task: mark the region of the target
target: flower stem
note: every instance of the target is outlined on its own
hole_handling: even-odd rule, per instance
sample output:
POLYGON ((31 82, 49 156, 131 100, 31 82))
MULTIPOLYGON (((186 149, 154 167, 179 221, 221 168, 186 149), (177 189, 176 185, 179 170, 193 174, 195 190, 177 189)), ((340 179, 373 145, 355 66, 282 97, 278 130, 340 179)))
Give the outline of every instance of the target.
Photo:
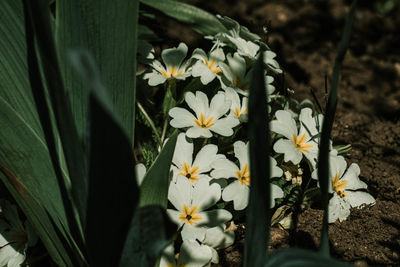
POLYGON ((166 118, 165 118, 162 132, 160 144, 160 149, 163 145, 164 141, 168 125, 169 119, 169 118, 167 115, 166 118))
POLYGON ((137 101, 137 105, 139 109, 142 113, 148 122, 154 133, 158 141, 160 146, 162 146, 162 139, 160 137, 155 125, 153 121, 148 114, 144 108, 139 101, 137 101))

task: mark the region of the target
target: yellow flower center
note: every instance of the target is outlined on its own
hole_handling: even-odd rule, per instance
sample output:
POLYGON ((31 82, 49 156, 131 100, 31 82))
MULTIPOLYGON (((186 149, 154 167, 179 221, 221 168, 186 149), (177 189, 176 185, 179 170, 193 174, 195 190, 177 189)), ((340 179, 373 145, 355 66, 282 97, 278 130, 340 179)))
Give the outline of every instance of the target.
POLYGON ((196 166, 190 167, 185 161, 182 166, 182 171, 178 173, 178 175, 182 175, 187 177, 190 182, 195 182, 199 179, 198 174, 199 166, 196 166))
POLYGON ((237 77, 233 79, 232 84, 236 87, 242 89, 243 91, 247 91, 249 87, 249 82, 243 82, 237 77))
POLYGON ((306 134, 304 133, 300 136, 299 137, 294 134, 293 135, 293 142, 295 147, 302 152, 306 152, 306 153, 310 152, 307 150, 309 149, 314 145, 310 144, 306 144, 306 134))
POLYGON ((237 118, 239 118, 241 114, 246 114, 248 113, 247 109, 245 109, 241 111, 240 110, 237 106, 236 108, 235 106, 234 113, 237 118))
POLYGON ((199 119, 195 119, 194 121, 198 127, 208 129, 214 125, 214 123, 212 123, 214 119, 213 115, 207 118, 205 116, 203 113, 200 113, 199 119))
POLYGON ((181 70, 177 71, 175 66, 167 66, 167 71, 165 71, 161 70, 161 72, 165 77, 170 78, 173 76, 173 77, 177 77, 183 74, 183 70, 181 70))
POLYGON ((243 168, 242 170, 238 171, 235 172, 239 181, 242 185, 249 185, 250 183, 250 174, 248 164, 246 163, 243 168))
POLYGON ((217 67, 216 66, 216 62, 217 61, 213 60, 208 61, 205 57, 204 59, 205 63, 213 73, 217 74, 223 71, 217 67))
POLYGON ((202 217, 197 214, 198 208, 196 205, 190 208, 185 205, 184 204, 182 211, 182 212, 179 216, 179 218, 180 220, 189 224, 192 225, 196 222, 197 222, 203 219, 202 217))
POLYGON ((340 174, 336 173, 334 178, 332 182, 332 186, 335 191, 341 198, 343 197, 347 197, 347 193, 344 190, 344 189, 348 183, 349 182, 345 180, 339 181, 339 175, 340 174))

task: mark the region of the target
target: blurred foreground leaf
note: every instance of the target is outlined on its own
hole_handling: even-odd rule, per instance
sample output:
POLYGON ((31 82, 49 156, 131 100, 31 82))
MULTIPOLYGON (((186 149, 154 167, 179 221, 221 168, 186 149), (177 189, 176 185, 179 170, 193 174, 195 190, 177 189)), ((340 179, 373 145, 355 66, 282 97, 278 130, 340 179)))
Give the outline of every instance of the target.
POLYGON ((270 191, 269 185, 270 169, 269 157, 270 151, 270 140, 266 90, 264 80, 265 76, 263 66, 263 53, 261 53, 255 64, 253 74, 250 85, 248 122, 249 126, 250 158, 250 170, 251 176, 249 204, 247 208, 246 218, 246 232, 245 247, 244 266, 250 267, 253 266, 262 266, 265 261, 271 216, 269 213, 270 191))
POLYGON ((178 132, 176 132, 170 136, 159 155, 146 174, 140 188, 141 189, 140 202, 140 207, 143 207, 147 205, 159 205, 164 208, 168 207, 167 206, 168 200, 168 193, 170 170, 172 159, 174 153, 178 132))

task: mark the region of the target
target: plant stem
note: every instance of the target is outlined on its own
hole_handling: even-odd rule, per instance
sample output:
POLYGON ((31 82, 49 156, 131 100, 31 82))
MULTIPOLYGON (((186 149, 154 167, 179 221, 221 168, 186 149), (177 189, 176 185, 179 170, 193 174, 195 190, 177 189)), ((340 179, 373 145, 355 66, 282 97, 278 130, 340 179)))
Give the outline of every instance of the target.
POLYGON ((162 146, 162 140, 159 135, 155 125, 153 121, 145 110, 144 108, 139 101, 137 101, 137 105, 139 109, 142 113, 148 122, 154 133, 159 143, 160 147, 162 146))
POLYGON ((167 115, 166 118, 165 118, 163 127, 161 139, 160 148, 162 148, 164 141, 168 125, 169 119, 169 118, 167 115))

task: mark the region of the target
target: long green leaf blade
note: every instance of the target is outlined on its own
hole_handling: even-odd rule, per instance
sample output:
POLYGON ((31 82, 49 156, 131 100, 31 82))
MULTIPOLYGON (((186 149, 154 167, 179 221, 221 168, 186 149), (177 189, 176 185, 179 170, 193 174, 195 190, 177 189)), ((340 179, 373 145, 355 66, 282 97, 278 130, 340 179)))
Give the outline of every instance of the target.
POLYGON ((96 63, 99 67, 100 75, 105 86, 108 90, 113 106, 113 111, 117 114, 121 121, 123 129, 133 145, 134 136, 135 102, 136 56, 137 42, 138 0, 127 1, 123 0, 110 1, 106 0, 95 0, 81 1, 59 0, 56 6, 56 37, 58 53, 66 89, 71 100, 72 108, 78 131, 84 145, 88 149, 88 138, 87 134, 88 124, 88 109, 89 89, 87 85, 79 79, 68 61, 68 52, 72 49, 83 49, 90 52, 94 57, 96 63))
POLYGON ((87 244, 91 266, 117 266, 119 262, 132 218, 139 199, 139 189, 135 177, 132 145, 121 125, 120 120, 113 110, 112 103, 100 78, 100 74, 95 65, 94 60, 88 53, 76 51, 70 55, 73 65, 85 81, 92 89, 90 96, 90 157, 89 180, 89 190, 86 231, 87 244), (99 255, 108 255, 100 258, 99 255))
POLYGON ((18 178, 13 175, 10 171, 5 168, 0 166, 0 178, 16 201, 20 208, 21 208, 25 215, 32 224, 51 257, 59 266, 72 266, 72 262, 68 255, 67 250, 52 223, 44 208, 40 205, 18 178))
POLYGON ((263 53, 261 53, 255 64, 250 86, 249 105, 249 121, 250 163, 251 180, 249 202, 246 215, 246 228, 244 266, 250 267, 253 266, 262 266, 265 261, 269 231, 270 217, 269 211, 270 200, 269 196, 270 192, 269 184, 270 170, 269 158, 270 150, 270 141, 266 91, 264 85, 263 53))
POLYGON ((146 267, 146 266, 153 267, 157 259, 160 255, 162 251, 171 241, 172 234, 176 232, 176 228, 175 224, 171 222, 166 213, 164 208, 157 206, 145 206, 137 210, 131 224, 130 230, 128 234, 123 253, 120 264, 121 267, 137 266, 146 267))
POLYGON ((164 146, 161 152, 153 164, 147 172, 141 185, 140 208, 149 205, 159 205, 164 208, 166 208, 168 203, 168 190, 170 179, 170 170, 172 159, 174 152, 178 134, 176 131, 168 140, 164 146))
POLYGON ((57 128, 58 128, 72 184, 72 195, 79 212, 80 220, 75 220, 75 224, 71 225, 74 235, 78 242, 83 243, 83 233, 81 225, 85 223, 87 195, 87 159, 84 153, 78 134, 72 113, 68 96, 63 86, 63 82, 59 65, 50 22, 50 12, 47 0, 41 0, 34 3, 30 1, 26 1, 29 10, 31 15, 32 23, 40 54, 43 70, 51 100, 51 104, 56 120, 57 128))
POLYGON ((196 7, 189 4, 183 3, 179 1, 169 0, 140 0, 141 3, 147 5, 164 13, 167 15, 185 23, 189 24, 197 31, 205 35, 214 35, 221 32, 227 32, 227 30, 221 22, 213 15, 201 9, 196 7))
POLYGON ((345 28, 342 37, 337 56, 336 56, 333 73, 331 88, 326 108, 326 112, 323 123, 322 128, 318 160, 318 174, 324 210, 323 225, 321 235, 321 243, 320 250, 322 255, 329 256, 328 220, 328 213, 329 195, 328 191, 329 175, 329 154, 330 150, 329 146, 331 133, 336 111, 339 76, 343 60, 350 41, 351 32, 357 0, 354 0, 347 18, 345 28))

